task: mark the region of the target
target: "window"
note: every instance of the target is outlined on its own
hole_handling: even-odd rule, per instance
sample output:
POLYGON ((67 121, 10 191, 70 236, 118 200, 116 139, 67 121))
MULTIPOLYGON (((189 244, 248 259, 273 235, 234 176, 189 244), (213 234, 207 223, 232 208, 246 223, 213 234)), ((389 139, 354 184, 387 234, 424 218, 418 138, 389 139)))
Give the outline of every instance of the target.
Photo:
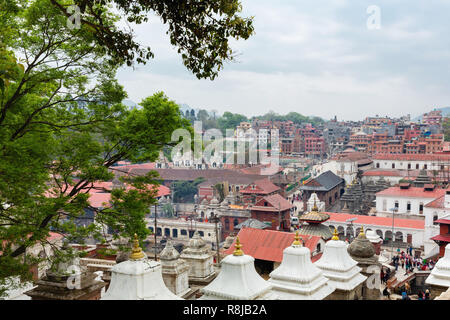
POLYGON ((419 213, 422 214, 423 214, 423 205, 424 207, 423 203, 420 203, 419 206, 419 213))
POLYGON ((433 225, 440 225, 434 221, 438 220, 438 216, 436 213, 433 217, 433 225))
POLYGON ((395 163, 392 163, 392 168, 395 168, 395 163))
POLYGON ((225 230, 229 230, 230 228, 230 223, 228 218, 225 218, 224 223, 225 221, 225 230))
POLYGON ((199 234, 202 238, 204 236, 204 232, 202 231, 198 231, 199 234))
POLYGON ((151 232, 152 234, 154 232, 154 228, 153 227, 149 227, 149 229, 151 232))
POLYGON ((234 227, 235 226, 239 224, 239 222, 237 218, 235 218, 233 222, 234 227))
POLYGON ((407 212, 410 212, 411 210, 411 204, 408 200, 407 205, 407 212))
POLYGON ((183 229, 181 229, 180 233, 182 236, 186 236, 187 234, 187 230, 183 229))
POLYGON ((419 164, 416 164, 416 169, 419 169, 419 164))
POLYGON ((162 234, 162 229, 161 228, 157 228, 157 236, 161 236, 162 234))
POLYGON ((397 201, 395 201, 394 206, 397 210, 399 207, 399 202, 397 201))
POLYGON ((387 211, 387 201, 388 200, 384 199, 382 205, 383 203, 383 209, 381 210, 386 211, 387 211))
POLYGON ((178 236, 178 229, 172 229, 172 236, 175 238, 179 237, 178 236))
POLYGON ((380 163, 376 163, 376 168, 380 168, 380 163))
POLYGON ((409 163, 408 165, 408 169, 411 169, 411 164, 409 163))
POLYGON ((170 237, 170 229, 168 228, 164 228, 164 235, 168 237, 170 237))
POLYGON ((424 167, 422 168, 427 169, 427 164, 424 164, 424 167))

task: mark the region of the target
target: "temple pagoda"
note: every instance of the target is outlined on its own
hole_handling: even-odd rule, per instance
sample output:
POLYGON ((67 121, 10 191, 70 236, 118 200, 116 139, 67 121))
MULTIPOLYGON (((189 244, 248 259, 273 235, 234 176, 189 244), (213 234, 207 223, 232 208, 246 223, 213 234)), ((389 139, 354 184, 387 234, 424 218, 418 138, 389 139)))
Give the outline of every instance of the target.
POLYGON ((367 277, 359 273, 362 269, 357 266, 358 262, 351 258, 347 251, 347 244, 343 241, 339 240, 337 229, 335 228, 332 239, 328 241, 325 245, 324 251, 321 258, 316 262, 314 264, 323 271, 324 276, 329 279, 329 283, 337 289, 328 297, 333 300, 357 300, 362 299, 362 287, 367 277))
POLYGON ((322 271, 311 262, 311 253, 309 249, 302 246, 298 230, 294 242, 283 251, 283 258, 280 266, 270 273, 270 279, 268 280, 273 286, 273 290, 281 299, 288 300, 322 300, 326 298, 335 290, 334 286, 330 284, 328 279, 324 276, 322 271))
POLYGON ((308 224, 301 225, 300 229, 298 230, 300 235, 309 235, 318 236, 322 237, 325 241, 331 239, 333 235, 328 227, 322 224, 323 222, 328 220, 330 217, 329 215, 323 212, 319 212, 316 202, 314 202, 314 206, 310 212, 300 216, 299 219, 302 223, 303 222, 308 224))

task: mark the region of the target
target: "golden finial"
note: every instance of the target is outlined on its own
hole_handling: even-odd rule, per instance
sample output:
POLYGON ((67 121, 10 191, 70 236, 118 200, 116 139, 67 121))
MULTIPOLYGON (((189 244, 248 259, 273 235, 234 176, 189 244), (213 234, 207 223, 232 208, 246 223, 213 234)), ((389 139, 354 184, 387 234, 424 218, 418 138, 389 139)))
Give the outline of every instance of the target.
POLYGON ((334 228, 334 232, 333 235, 332 240, 339 240, 339 236, 338 232, 336 228, 334 228))
POLYGON ((297 229, 295 236, 295 241, 291 244, 293 245, 300 246, 302 245, 300 241, 299 231, 297 229))
POLYGON ((132 252, 130 256, 130 259, 133 260, 138 260, 144 258, 145 256, 142 250, 139 245, 139 242, 137 234, 135 232, 134 236, 132 252))
POLYGON ((312 210, 312 211, 317 212, 318 210, 317 203, 316 205, 316 200, 314 197, 314 204, 312 210))
POLYGON ((235 250, 233 253, 234 256, 240 256, 244 255, 244 252, 241 250, 242 246, 240 243, 240 241, 239 237, 236 237, 235 250))
POLYGON ((364 230, 362 225, 361 227, 360 234, 361 235, 365 236, 364 230))

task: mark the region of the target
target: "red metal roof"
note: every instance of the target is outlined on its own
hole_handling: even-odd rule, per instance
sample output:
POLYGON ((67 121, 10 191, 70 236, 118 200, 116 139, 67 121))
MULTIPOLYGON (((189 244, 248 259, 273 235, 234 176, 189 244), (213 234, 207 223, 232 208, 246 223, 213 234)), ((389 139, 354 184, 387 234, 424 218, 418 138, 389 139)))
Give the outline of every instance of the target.
MULTIPOLYGON (((353 218, 357 218, 352 223, 354 224, 382 226, 388 227, 387 226, 392 227, 392 217, 384 217, 370 216, 341 213, 325 212, 331 217, 327 222, 331 224, 334 222, 346 222, 346 220, 353 218)), ((425 220, 402 219, 394 218, 394 227, 417 229, 424 229, 425 220)))
POLYGON ((438 241, 449 242, 450 244, 450 235, 438 235, 433 237, 430 239, 438 241))
POLYGON ((399 187, 391 187, 376 193, 376 196, 391 196, 406 197, 429 198, 437 198, 445 194, 446 189, 439 189, 437 188, 431 191, 425 191, 424 188, 418 187, 410 187, 407 189, 402 189, 399 187))
MULTIPOLYGON (((265 230, 250 228, 242 228, 238 234, 242 247, 244 253, 257 259, 269 261, 282 262, 283 250, 288 247, 293 243, 295 235, 294 233, 285 232, 270 230, 265 230)), ((317 245, 321 238, 317 236, 300 235, 300 237, 304 242, 304 246, 310 249, 311 253, 315 251, 317 245)), ((234 250, 235 240, 231 247, 225 251, 225 254, 232 254, 234 250)))

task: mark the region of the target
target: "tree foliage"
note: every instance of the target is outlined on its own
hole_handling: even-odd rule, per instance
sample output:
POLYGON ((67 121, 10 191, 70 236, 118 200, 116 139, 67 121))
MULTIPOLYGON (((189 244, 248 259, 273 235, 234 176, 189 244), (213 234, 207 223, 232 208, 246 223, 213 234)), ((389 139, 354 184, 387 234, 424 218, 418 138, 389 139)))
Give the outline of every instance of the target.
POLYGON ((199 78, 207 78, 214 79, 222 68, 225 61, 233 61, 235 57, 234 52, 230 46, 229 39, 247 39, 254 33, 252 18, 243 17, 238 14, 243 10, 239 0, 212 0, 204 1, 182 0, 173 1, 169 0, 75 0, 71 1, 61 0, 48 0, 64 15, 70 18, 71 14, 67 12, 68 7, 73 4, 77 5, 83 14, 81 18, 81 23, 89 27, 96 42, 104 53, 112 57, 112 63, 117 64, 125 63, 130 66, 135 62, 144 63, 155 55, 151 48, 136 41, 132 30, 120 29, 117 22, 106 18, 110 12, 110 6, 113 5, 121 16, 126 18, 127 22, 135 24, 141 24, 149 21, 152 12, 159 17, 164 24, 168 26, 167 34, 169 35, 171 44, 176 47, 183 60, 184 65, 199 78))

